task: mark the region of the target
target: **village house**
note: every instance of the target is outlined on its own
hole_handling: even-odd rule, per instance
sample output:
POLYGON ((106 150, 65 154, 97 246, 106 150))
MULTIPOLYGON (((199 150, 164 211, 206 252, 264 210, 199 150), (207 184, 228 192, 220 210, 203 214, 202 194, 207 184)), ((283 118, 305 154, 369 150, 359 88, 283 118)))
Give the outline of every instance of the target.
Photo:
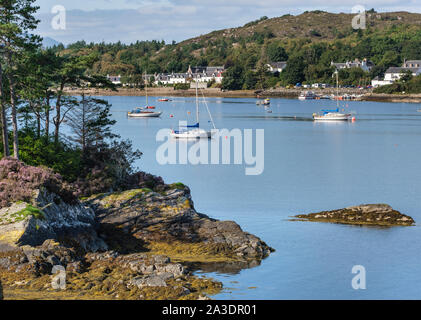
POLYGON ((348 61, 344 63, 339 63, 331 62, 331 66, 334 66, 337 70, 355 68, 360 68, 367 72, 371 71, 371 69, 375 66, 374 63, 367 59, 363 59, 361 62, 358 58, 353 61, 348 61))
POLYGON ((407 71, 411 72, 412 76, 416 76, 421 75, 421 61, 417 60, 413 60, 404 62, 403 67, 391 67, 386 71, 384 76, 384 80, 381 80, 377 77, 372 80, 372 86, 375 87, 392 84, 394 82, 400 80, 407 71))
POLYGON ((106 75, 108 76, 106 78, 114 84, 116 85, 120 85, 122 83, 121 80, 121 75, 115 76, 106 75))
POLYGON ((410 60, 406 61, 406 59, 403 65, 404 68, 421 68, 421 60, 410 60))
POLYGON ((223 78, 223 74, 225 70, 225 66, 209 66, 205 67, 199 66, 195 66, 193 67, 189 66, 189 68, 187 72, 192 80, 195 81, 196 78, 198 82, 205 82, 210 83, 208 82, 214 81, 217 83, 222 83, 223 78))
POLYGON ((273 73, 277 72, 281 73, 286 67, 287 66, 287 62, 286 61, 283 61, 279 62, 271 62, 267 64, 266 65, 268 71, 273 73))

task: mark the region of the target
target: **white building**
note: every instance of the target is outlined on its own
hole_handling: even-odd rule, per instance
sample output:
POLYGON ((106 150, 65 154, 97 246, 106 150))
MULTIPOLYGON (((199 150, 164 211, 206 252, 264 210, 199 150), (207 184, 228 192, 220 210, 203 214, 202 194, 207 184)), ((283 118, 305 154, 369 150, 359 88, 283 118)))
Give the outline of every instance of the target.
POLYGON ((286 61, 282 61, 280 62, 273 62, 266 64, 268 71, 273 73, 277 72, 281 73, 286 67, 287 66, 287 62, 286 61))
POLYGON ((365 58, 361 62, 358 58, 353 61, 347 61, 344 63, 339 63, 331 62, 331 66, 333 66, 338 70, 343 69, 356 68, 360 68, 367 72, 371 71, 371 69, 375 66, 374 63, 369 60, 365 58))
POLYGON ((121 75, 115 76, 113 76, 107 75, 107 79, 113 83, 113 84, 117 85, 121 84, 121 75))
MULTIPOLYGON (((404 66, 411 65, 409 61, 405 62, 403 67, 390 67, 385 73, 384 80, 380 80, 377 76, 376 78, 372 80, 372 86, 375 87, 392 84, 396 81, 400 80, 404 74, 408 71, 411 71, 412 76, 416 76, 421 75, 421 61, 419 61, 418 67, 406 67, 404 66)), ((417 64, 412 64, 412 65, 416 65, 417 64)))
POLYGON ((411 74, 414 76, 421 74, 421 67, 415 68, 395 67, 391 67, 385 72, 385 76, 384 80, 387 81, 391 81, 393 82, 401 79, 401 78, 407 71, 411 71, 411 74))
POLYGON ((223 66, 206 66, 208 67, 197 66, 193 67, 189 66, 189 68, 187 72, 192 80, 197 79, 198 82, 205 82, 210 83, 208 82, 214 81, 217 83, 222 83, 223 78, 223 74, 225 71, 225 67, 223 66))
POLYGON ((225 68, 223 66, 207 67, 202 67, 198 66, 194 67, 189 66, 188 72, 183 73, 159 74, 155 75, 155 84, 159 85, 160 84, 164 85, 183 84, 196 81, 196 78, 199 83, 209 83, 213 81, 217 83, 222 83, 223 77, 223 73, 225 72, 225 68))

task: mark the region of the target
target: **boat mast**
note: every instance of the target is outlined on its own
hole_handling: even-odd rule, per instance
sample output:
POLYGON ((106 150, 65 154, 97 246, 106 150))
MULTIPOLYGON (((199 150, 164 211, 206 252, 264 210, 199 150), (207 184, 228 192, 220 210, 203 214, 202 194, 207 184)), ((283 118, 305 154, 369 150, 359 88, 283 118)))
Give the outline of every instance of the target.
POLYGON ((336 83, 337 91, 337 99, 336 97, 337 102, 337 106, 339 109, 339 81, 338 70, 335 71, 336 75, 337 85, 336 83))
POLYGON ((197 74, 196 76, 196 122, 198 125, 199 121, 199 108, 198 91, 198 85, 197 74))
POLYGON ((148 93, 147 89, 148 87, 147 74, 145 69, 145 83, 146 99, 146 107, 148 107, 148 93))

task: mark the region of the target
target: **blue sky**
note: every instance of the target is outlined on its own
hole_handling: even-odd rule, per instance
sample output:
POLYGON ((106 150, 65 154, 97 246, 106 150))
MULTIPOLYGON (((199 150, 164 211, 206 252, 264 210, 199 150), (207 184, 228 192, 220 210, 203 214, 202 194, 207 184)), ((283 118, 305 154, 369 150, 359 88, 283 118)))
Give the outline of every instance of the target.
POLYGON ((220 29, 239 26, 265 15, 269 17, 280 16, 287 13, 298 14, 308 10, 323 10, 333 12, 343 12, 350 13, 354 5, 365 5, 366 9, 374 8, 378 11, 400 11, 421 12, 421 0, 368 0, 354 1, 308 0, 165 0, 37 0, 36 4, 41 7, 37 15, 41 22, 37 32, 44 37, 50 37, 66 44, 80 40, 84 40, 88 42, 113 42, 120 41, 128 43, 138 40, 150 40, 155 39, 169 42, 173 40, 179 41, 220 29), (55 30, 50 26, 54 15, 50 12, 55 5, 62 5, 66 10, 66 30, 55 30))

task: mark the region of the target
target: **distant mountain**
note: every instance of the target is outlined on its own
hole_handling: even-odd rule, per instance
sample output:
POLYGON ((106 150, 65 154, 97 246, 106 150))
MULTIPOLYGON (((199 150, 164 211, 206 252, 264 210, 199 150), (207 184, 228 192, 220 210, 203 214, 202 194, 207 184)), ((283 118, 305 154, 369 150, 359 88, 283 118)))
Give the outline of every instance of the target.
POLYGON ((45 48, 49 48, 60 45, 61 43, 52 38, 48 37, 44 37, 42 42, 42 46, 45 48))

